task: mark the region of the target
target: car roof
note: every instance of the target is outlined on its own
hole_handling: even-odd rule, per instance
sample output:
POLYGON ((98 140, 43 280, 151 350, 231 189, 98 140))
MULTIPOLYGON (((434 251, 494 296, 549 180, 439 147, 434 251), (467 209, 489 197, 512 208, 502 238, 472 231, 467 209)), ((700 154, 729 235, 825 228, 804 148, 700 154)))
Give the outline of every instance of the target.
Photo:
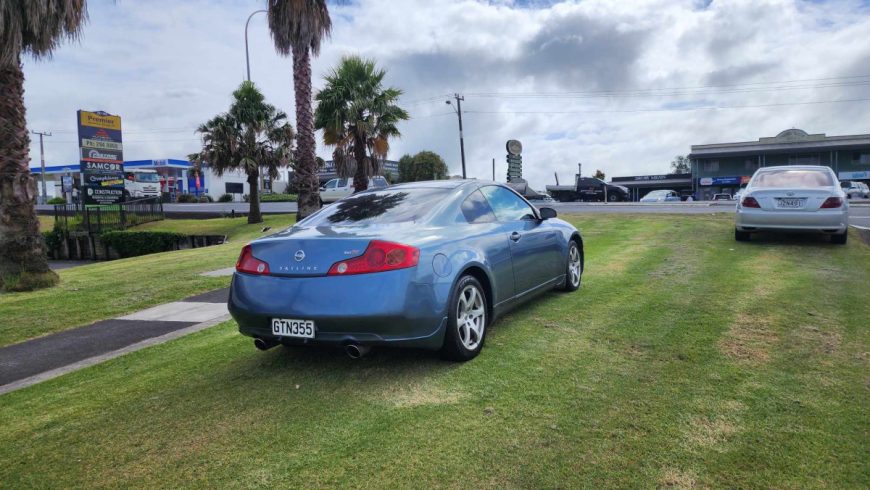
POLYGON ((827 171, 831 170, 832 171, 830 167, 826 166, 810 165, 783 165, 781 166, 776 166, 762 167, 758 169, 758 171, 783 170, 806 170, 827 171))

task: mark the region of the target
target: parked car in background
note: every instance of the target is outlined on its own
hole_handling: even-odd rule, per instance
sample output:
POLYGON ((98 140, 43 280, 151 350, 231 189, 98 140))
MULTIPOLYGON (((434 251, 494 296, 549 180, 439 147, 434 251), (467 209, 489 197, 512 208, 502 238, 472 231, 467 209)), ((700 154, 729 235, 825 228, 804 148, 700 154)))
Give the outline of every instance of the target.
POLYGON ((592 177, 580 177, 578 176, 574 185, 566 185, 546 186, 547 192, 557 201, 564 202, 585 201, 583 202, 597 201, 618 202, 631 201, 631 196, 628 188, 619 185, 609 184, 600 179, 592 177))
POLYGON ((579 289, 584 261, 583 239, 575 226, 556 218, 556 211, 546 207, 537 209, 511 189, 501 184, 471 180, 453 180, 409 183, 361 192, 324 208, 286 230, 255 241, 243 248, 231 283, 228 306, 242 333, 255 338, 255 345, 263 350, 279 344, 330 344, 344 347, 350 357, 360 357, 372 346, 393 346, 438 349, 448 358, 465 362, 479 354, 491 322, 513 307, 554 288, 572 292, 579 289))
POLYGON ((733 200, 739 201, 742 197, 745 191, 747 184, 743 184, 739 189, 733 196, 733 200))
POLYGON ((870 189, 864 182, 850 181, 842 181, 840 184, 848 199, 857 198, 866 198, 870 197, 870 189))
POLYGON ((642 198, 641 197, 640 202, 681 202, 681 198, 679 194, 675 191, 671 190, 654 190, 647 194, 642 198))
MULTIPOLYGON (((328 181, 320 190, 320 198, 322 203, 331 203, 352 195, 354 192, 353 178, 336 178, 328 181)), ((381 176, 376 176, 369 179, 368 189, 382 189, 388 187, 389 184, 385 178, 381 176)))
POLYGON ((717 193, 713 195, 711 200, 716 201, 728 201, 733 200, 733 196, 727 193, 717 193))
POLYGON ((845 244, 847 240, 848 216, 848 201, 831 168, 823 166, 781 166, 761 168, 755 172, 736 210, 735 237, 736 241, 748 241, 752 233, 760 231, 800 231, 830 234, 832 243, 845 244))

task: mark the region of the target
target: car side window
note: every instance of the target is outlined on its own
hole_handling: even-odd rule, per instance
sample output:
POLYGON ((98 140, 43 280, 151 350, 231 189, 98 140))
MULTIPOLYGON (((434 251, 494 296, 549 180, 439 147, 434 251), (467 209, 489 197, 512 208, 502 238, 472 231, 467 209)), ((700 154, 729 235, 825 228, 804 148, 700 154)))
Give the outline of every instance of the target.
POLYGON ((514 221, 535 219, 536 215, 533 209, 517 195, 505 188, 498 186, 487 186, 480 189, 483 194, 486 198, 496 217, 500 221, 514 221))
POLYGON ((460 207, 462 214, 467 222, 472 224, 479 223, 493 222, 496 221, 496 217, 492 209, 483 194, 478 190, 469 195, 462 203, 460 207))
POLYGON ((325 188, 329 189, 333 189, 336 187, 337 181, 336 179, 332 179, 326 184, 325 188))
POLYGON ((348 179, 338 179, 337 182, 336 187, 346 187, 348 182, 348 179))

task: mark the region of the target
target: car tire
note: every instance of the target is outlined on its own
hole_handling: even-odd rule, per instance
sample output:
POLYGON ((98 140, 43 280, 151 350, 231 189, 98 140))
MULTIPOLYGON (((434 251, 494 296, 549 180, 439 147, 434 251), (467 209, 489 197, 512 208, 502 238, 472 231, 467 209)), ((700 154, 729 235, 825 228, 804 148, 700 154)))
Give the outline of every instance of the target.
POLYGON ((830 239, 832 244, 836 244, 843 245, 847 244, 848 232, 844 232, 841 234, 837 234, 831 235, 830 239))
POLYGON ((564 282, 559 289, 566 292, 572 292, 578 290, 582 281, 583 265, 583 260, 582 253, 576 241, 571 240, 569 246, 568 257, 567 261, 565 278, 564 282))
POLYGON ((608 197, 608 201, 611 202, 616 202, 620 199, 619 198, 617 195, 613 194, 609 194, 608 197))
POLYGON ((751 234, 749 232, 741 231, 735 228, 735 240, 738 241, 742 242, 746 242, 750 241, 751 234))
POLYGON ((449 304, 447 328, 441 352, 442 357, 449 360, 464 362, 472 359, 477 356, 483 347, 487 328, 489 323, 489 314, 486 297, 486 292, 479 281, 471 275, 464 275, 456 283, 451 294, 449 304))

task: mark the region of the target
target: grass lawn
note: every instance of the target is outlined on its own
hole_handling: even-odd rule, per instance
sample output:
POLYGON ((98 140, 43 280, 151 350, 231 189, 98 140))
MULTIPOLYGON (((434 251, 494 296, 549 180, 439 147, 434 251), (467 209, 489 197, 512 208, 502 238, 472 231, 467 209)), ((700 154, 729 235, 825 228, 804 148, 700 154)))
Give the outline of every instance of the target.
POLYGON ((205 220, 167 220, 145 224, 131 229, 165 230, 193 234, 214 234, 227 235, 230 242, 224 245, 157 254, 92 264, 58 271, 62 281, 56 288, 29 293, 0 293, 0 347, 50 333, 92 323, 97 320, 111 318, 159 304, 180 299, 202 292, 228 286, 229 278, 202 277, 199 273, 233 266, 242 245, 248 241, 264 234, 261 230, 267 225, 273 228, 270 233, 287 226, 295 221, 295 214, 289 215, 266 215, 262 224, 248 225, 245 218, 221 218, 205 220))
MULTIPOLYGON (((231 322, 0 397, 0 481, 3 487, 396 487, 413 488, 670 487, 857 488, 870 486, 870 314, 866 278, 870 276, 870 248, 854 239, 845 248, 811 238, 773 238, 744 243, 733 242, 733 218, 718 216, 596 216, 570 218, 583 230, 588 258, 583 289, 573 294, 551 293, 496 323, 479 358, 465 364, 446 363, 427 353, 381 350, 354 362, 336 350, 313 349, 256 351, 231 322)), ((148 266, 170 276, 187 252, 148 266)), ((104 270, 91 276, 95 281, 115 272, 104 270)), ((194 279, 188 272, 175 287, 194 279)))

